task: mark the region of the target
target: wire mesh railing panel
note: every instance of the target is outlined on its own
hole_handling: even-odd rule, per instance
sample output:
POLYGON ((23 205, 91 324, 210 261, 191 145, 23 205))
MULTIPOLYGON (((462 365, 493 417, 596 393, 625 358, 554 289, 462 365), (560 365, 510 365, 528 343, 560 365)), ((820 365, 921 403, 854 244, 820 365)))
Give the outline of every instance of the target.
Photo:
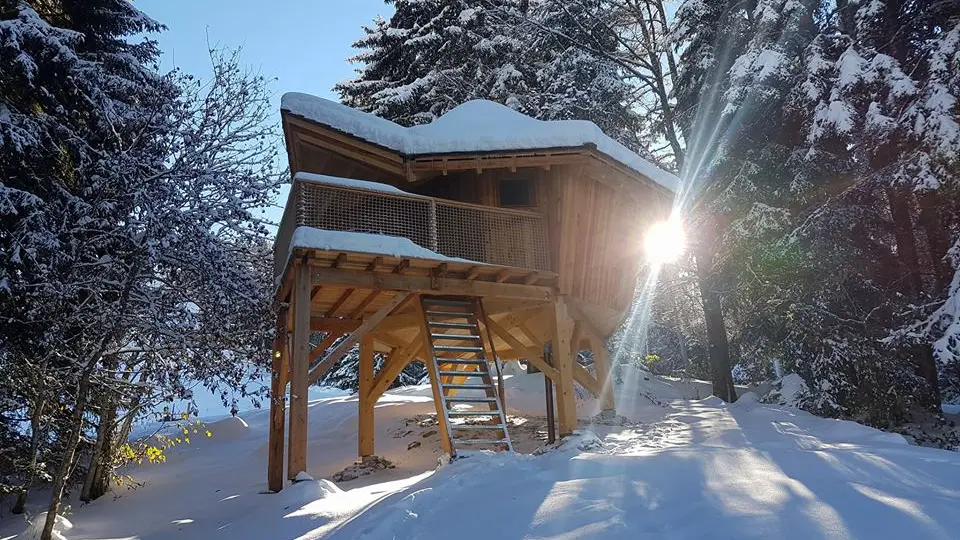
POLYGON ((399 196, 368 191, 337 188, 315 183, 302 183, 301 187, 300 224, 326 230, 377 234, 407 238, 423 248, 431 249, 431 227, 427 217, 431 211, 432 201, 427 198, 399 196))
POLYGON ((549 270, 549 258, 547 254, 547 236, 543 216, 532 212, 521 212, 485 207, 436 201, 436 211, 438 251, 445 255, 499 265, 542 270, 549 270))
POLYGON ((542 215, 532 212, 494 208, 416 196, 354 189, 331 184, 295 181, 287 205, 275 245, 275 268, 278 273, 282 271, 288 254, 290 238, 298 225, 327 230, 377 234, 407 238, 419 246, 447 256, 490 264, 542 270, 550 270, 545 220, 542 215))

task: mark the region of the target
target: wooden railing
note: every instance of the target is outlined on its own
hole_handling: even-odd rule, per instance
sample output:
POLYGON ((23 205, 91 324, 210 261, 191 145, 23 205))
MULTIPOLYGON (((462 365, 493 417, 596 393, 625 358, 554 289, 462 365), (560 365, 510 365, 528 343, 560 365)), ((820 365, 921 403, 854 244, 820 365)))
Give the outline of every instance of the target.
POLYGON ((377 234, 407 238, 416 244, 441 255, 489 264, 548 271, 550 267, 545 219, 540 213, 470 204, 392 191, 377 191, 312 180, 297 179, 293 183, 275 243, 275 276, 283 271, 290 253, 290 240, 297 226, 307 226, 319 229, 377 234))

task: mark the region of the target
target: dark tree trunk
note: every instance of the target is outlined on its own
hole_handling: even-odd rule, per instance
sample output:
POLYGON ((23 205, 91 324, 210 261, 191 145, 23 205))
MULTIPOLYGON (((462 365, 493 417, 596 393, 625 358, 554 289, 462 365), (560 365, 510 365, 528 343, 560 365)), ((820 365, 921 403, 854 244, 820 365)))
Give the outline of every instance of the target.
POLYGON ((39 540, 52 540, 54 528, 62 500, 64 490, 71 472, 78 447, 81 439, 85 412, 89 394, 92 373, 97 361, 91 361, 82 374, 77 389, 77 397, 70 423, 66 444, 60 463, 54 475, 50 501, 41 535, 39 540))
POLYGON ((36 476, 36 470, 38 462, 38 454, 41 435, 41 422, 45 407, 45 402, 41 401, 34 406, 31 412, 31 431, 30 460, 27 473, 27 477, 18 495, 15 503, 11 511, 14 514, 21 514, 25 511, 25 506, 28 495, 36 476))
MULTIPOLYGON (((908 290, 910 299, 919 300, 923 294, 922 272, 920 266, 916 239, 911 212, 911 192, 905 187, 891 187, 886 189, 886 193, 890 208, 898 254, 903 270, 900 274, 908 290)), ((916 366, 916 371, 927 383, 932 401, 939 407, 941 402, 937 367, 930 346, 915 346, 911 352, 916 366)))
POLYGON ((85 502, 94 500, 105 494, 109 486, 109 467, 112 460, 114 423, 116 419, 116 404, 110 399, 105 397, 101 403, 97 433, 97 438, 93 449, 89 466, 80 495, 80 499, 85 502))
POLYGON ((938 203, 938 199, 936 195, 930 192, 925 192, 917 196, 920 209, 919 222, 923 229, 927 244, 927 252, 930 260, 931 270, 939 293, 945 292, 951 283, 952 275, 951 267, 946 257, 950 246, 948 232, 943 222, 938 203))
POLYGON ((713 394, 727 402, 734 402, 737 398, 732 379, 729 342, 726 333, 724 317, 720 298, 712 272, 713 262, 713 246, 699 246, 696 254, 696 258, 699 286, 702 299, 706 328, 708 356, 713 386, 713 394))

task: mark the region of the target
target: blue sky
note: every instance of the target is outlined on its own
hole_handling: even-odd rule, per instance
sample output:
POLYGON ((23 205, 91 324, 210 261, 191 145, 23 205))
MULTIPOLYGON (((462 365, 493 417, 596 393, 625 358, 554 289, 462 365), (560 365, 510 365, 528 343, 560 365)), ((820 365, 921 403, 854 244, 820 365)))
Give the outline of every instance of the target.
MULTIPOLYGON (((393 8, 380 0, 272 0, 268 2, 247 0, 136 0, 135 5, 151 17, 167 26, 168 30, 155 37, 164 52, 161 68, 167 70, 175 67, 204 79, 210 74, 210 61, 207 44, 230 48, 242 47, 241 60, 246 64, 261 71, 264 76, 277 79, 272 83, 274 119, 279 124, 279 100, 284 92, 295 91, 304 92, 332 99, 338 99, 332 88, 337 82, 354 75, 353 66, 345 60, 356 53, 350 44, 363 35, 362 26, 370 23, 378 14, 388 18, 393 8)), ((287 192, 285 188, 278 196, 275 206, 264 211, 270 220, 279 221, 287 192)))
POLYGON ((260 69, 265 76, 277 78, 274 86, 278 106, 281 93, 289 91, 300 91, 330 98, 336 97, 331 89, 336 82, 353 75, 352 67, 345 59, 354 54, 351 44, 363 34, 361 26, 370 23, 377 14, 387 17, 392 13, 392 7, 379 0, 272 0, 268 2, 248 0, 136 0, 135 5, 150 16, 168 27, 167 31, 156 37, 164 53, 162 68, 178 67, 201 78, 209 74, 209 57, 207 53, 207 38, 214 45, 243 48, 242 59, 246 64, 260 69))

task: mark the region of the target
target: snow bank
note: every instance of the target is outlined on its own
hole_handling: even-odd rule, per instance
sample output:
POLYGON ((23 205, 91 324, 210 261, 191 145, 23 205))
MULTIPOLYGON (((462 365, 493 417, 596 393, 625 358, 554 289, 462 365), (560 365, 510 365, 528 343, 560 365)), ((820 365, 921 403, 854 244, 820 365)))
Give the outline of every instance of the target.
POLYGON ((230 417, 206 425, 205 427, 211 434, 210 438, 217 442, 234 442, 245 439, 249 436, 249 425, 241 417, 230 417))
MULTIPOLYGON (((264 494, 268 411, 242 412, 245 429, 227 420, 221 426, 247 433, 228 445, 183 445, 169 450, 180 459, 130 471, 144 486, 74 508, 72 536, 79 538, 163 538, 257 540, 264 538, 417 538, 423 540, 513 538, 696 539, 718 537, 744 539, 873 538, 955 538, 960 526, 960 453, 906 445, 904 438, 850 422, 819 418, 798 410, 760 403, 748 392, 736 404, 727 405, 716 399, 675 399, 677 395, 702 396, 695 381, 675 381, 626 371, 624 383, 652 395, 632 398, 623 391, 619 402, 634 407, 630 415, 647 420, 627 425, 582 425, 576 434, 540 455, 477 452, 438 469, 439 437, 428 415, 434 411, 428 386, 390 390, 376 406, 376 451, 397 466, 337 485, 326 479, 356 460, 357 396, 338 395, 311 399, 309 411, 308 471, 279 494, 264 494)), ((543 414, 543 376, 517 374, 505 380, 509 396, 525 395, 532 413, 543 414)), ((0 520, 0 539, 22 532, 22 521, 0 520)))
POLYGON ((469 263, 479 265, 485 264, 479 262, 447 256, 419 246, 407 238, 377 234, 326 230, 303 226, 298 226, 291 237, 290 247, 291 253, 294 248, 300 248, 373 254, 401 258, 410 258, 469 263))
POLYGON ((580 120, 540 121, 500 104, 485 100, 474 100, 461 104, 429 124, 407 128, 386 120, 325 99, 301 93, 285 93, 281 100, 281 109, 377 145, 411 156, 445 153, 460 153, 558 148, 576 148, 592 145, 600 152, 668 189, 676 191, 680 180, 674 175, 666 172, 606 135, 592 122, 580 120))

